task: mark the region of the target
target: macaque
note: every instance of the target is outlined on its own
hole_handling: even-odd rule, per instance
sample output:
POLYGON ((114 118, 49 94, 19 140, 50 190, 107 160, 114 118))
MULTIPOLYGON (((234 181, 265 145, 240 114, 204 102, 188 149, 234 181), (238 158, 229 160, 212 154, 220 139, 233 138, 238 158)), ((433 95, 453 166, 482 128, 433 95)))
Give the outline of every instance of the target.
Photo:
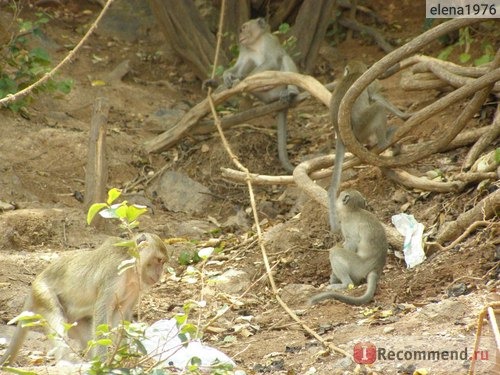
POLYGON ((312 297, 310 302, 314 304, 327 299, 336 299, 342 302, 353 305, 361 305, 367 303, 373 299, 379 278, 385 264, 388 246, 384 228, 376 216, 365 210, 365 201, 362 195, 356 190, 347 190, 342 192, 336 202, 341 229, 344 239, 343 246, 337 246, 330 250, 330 261, 332 269, 329 288, 337 290, 346 289, 352 284, 359 285, 363 280, 367 279, 367 289, 363 295, 358 297, 348 296, 332 291, 322 292, 312 297))
MULTIPOLYGON (((224 87, 230 88, 246 77, 264 71, 272 71, 299 72, 294 62, 281 45, 277 37, 270 32, 270 28, 266 21, 262 18, 249 20, 241 26, 239 37, 239 56, 234 66, 226 70, 223 74, 224 87)), ((293 85, 264 88, 260 90, 252 92, 257 98, 266 103, 279 100, 289 103, 293 100, 298 93, 297 87, 293 85)), ((294 166, 290 163, 286 149, 287 137, 287 110, 283 110, 278 113, 277 123, 278 147, 279 159, 284 169, 289 172, 293 172, 294 166)))
POLYGON ((381 92, 381 87, 379 82, 380 81, 376 80, 370 84, 367 89, 369 98, 370 99, 370 103, 377 102, 383 106, 384 108, 392 113, 396 116, 404 120, 408 119, 413 114, 403 112, 393 104, 384 97, 381 92))
MULTIPOLYGON (((102 324, 107 324, 111 327, 115 327, 123 320, 131 321, 133 309, 138 301, 139 295, 160 280, 163 273, 163 267, 168 257, 166 246, 158 236, 153 234, 137 234, 134 239, 140 258, 133 258, 126 247, 114 245, 124 240, 112 237, 96 250, 79 252, 73 255, 61 257, 51 264, 35 278, 23 309, 43 316, 47 323, 47 333, 51 333, 56 360, 75 362, 80 359, 71 349, 68 344, 68 337, 78 340, 83 350, 87 347, 87 343, 94 335, 96 327, 102 324), (136 259, 135 265, 118 274, 118 268, 124 261, 136 259), (64 323, 74 323, 78 323, 66 333, 64 327, 64 323)), ((0 365, 13 363, 24 340, 28 330, 19 322, 5 354, 0 359, 0 365)), ((107 348, 99 345, 90 355, 105 356, 107 348)))
MULTIPOLYGON (((329 206, 329 219, 332 232, 337 232, 339 227, 338 219, 335 208, 335 203, 340 185, 343 160, 344 161, 345 147, 339 134, 338 117, 340 104, 345 94, 352 85, 367 69, 366 65, 359 61, 351 61, 346 66, 343 76, 340 81, 336 86, 331 96, 330 107, 331 120, 336 134, 336 146, 335 159, 331 183, 328 190, 329 206)), ((388 145, 395 129, 394 127, 388 128, 385 107, 381 104, 379 100, 370 101, 369 89, 365 89, 357 99, 352 107, 351 122, 353 132, 357 139, 362 143, 368 143, 376 139, 378 146, 382 148, 388 145)), ((375 96, 376 89, 372 92, 375 96)))

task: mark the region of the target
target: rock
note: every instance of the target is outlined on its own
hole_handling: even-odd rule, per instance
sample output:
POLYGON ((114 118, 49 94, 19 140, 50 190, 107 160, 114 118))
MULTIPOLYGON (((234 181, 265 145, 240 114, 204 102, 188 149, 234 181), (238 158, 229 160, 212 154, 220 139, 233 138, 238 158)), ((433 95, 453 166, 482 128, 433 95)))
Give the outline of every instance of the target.
POLYGON ((384 328, 383 331, 384 334, 387 334, 392 332, 396 330, 395 329, 393 326, 388 326, 384 328))
POLYGON ((185 212, 189 214, 200 213, 206 210, 207 206, 212 201, 212 195, 209 189, 182 173, 174 171, 166 171, 160 178, 152 189, 163 202, 167 209, 176 212, 185 212))
POLYGON ((458 284, 453 284, 447 291, 448 298, 449 297, 457 297, 461 295, 464 295, 468 293, 467 286, 463 283, 456 283, 458 284))
POLYGON ((16 207, 15 206, 11 204, 6 202, 0 201, 0 212, 2 211, 6 211, 15 210, 16 207))
POLYGON ((221 225, 225 228, 229 228, 236 227, 243 230, 246 230, 250 228, 250 222, 247 213, 243 210, 239 210, 236 214, 227 218, 227 220, 221 225))
POLYGON ((191 239, 199 239, 206 238, 206 234, 218 228, 217 226, 212 223, 206 221, 198 220, 191 220, 183 222, 172 222, 167 224, 167 229, 163 231, 169 232, 171 236, 176 237, 183 237, 191 239))
POLYGON ((281 292, 280 295, 284 302, 290 305, 298 305, 302 304, 307 303, 309 299, 313 294, 317 293, 317 289, 314 286, 306 284, 289 284, 284 287, 281 292))
POLYGON ((229 269, 222 274, 213 279, 212 279, 219 290, 229 294, 239 295, 240 294, 247 290, 251 283, 250 276, 245 272, 241 270, 233 269, 229 269))
POLYGON ((61 231, 65 217, 64 211, 60 209, 22 209, 3 213, 0 217, 0 248, 19 249, 24 249, 29 246, 45 245, 54 240, 57 232, 61 231))

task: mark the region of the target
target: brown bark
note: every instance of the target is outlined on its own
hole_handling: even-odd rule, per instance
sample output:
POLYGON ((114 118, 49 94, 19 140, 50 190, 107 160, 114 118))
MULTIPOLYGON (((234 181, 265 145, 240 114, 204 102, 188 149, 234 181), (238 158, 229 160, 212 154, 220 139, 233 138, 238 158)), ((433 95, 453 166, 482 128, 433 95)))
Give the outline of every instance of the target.
POLYGON ((292 35, 297 38, 297 50, 300 54, 296 61, 300 71, 309 74, 313 70, 320 46, 324 38, 329 22, 330 22, 334 4, 334 0, 307 0, 302 3, 294 25, 292 29, 292 35))
MULTIPOLYGON (((109 101, 105 98, 100 97, 95 100, 91 121, 89 139, 88 159, 87 164, 85 180, 85 189, 84 206, 86 212, 89 208, 93 203, 106 202, 106 187, 108 175, 106 153, 106 134, 107 120, 110 107, 109 101)), ((102 227, 102 222, 97 218, 93 222, 94 227, 102 227)))
MULTIPOLYGON (((206 79, 214 60, 216 41, 215 37, 201 17, 193 1, 189 0, 178 1, 176 0, 149 0, 151 8, 160 28, 171 46, 191 67, 198 78, 202 80, 206 79)), ((227 60, 225 56, 220 56, 219 59, 220 64, 226 64, 227 60)))

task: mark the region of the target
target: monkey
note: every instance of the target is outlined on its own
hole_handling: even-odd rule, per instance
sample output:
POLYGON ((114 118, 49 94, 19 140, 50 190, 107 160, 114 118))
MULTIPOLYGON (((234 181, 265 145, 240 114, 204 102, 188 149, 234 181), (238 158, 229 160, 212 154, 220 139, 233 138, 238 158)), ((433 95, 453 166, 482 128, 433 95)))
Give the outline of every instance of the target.
MULTIPOLYGON (((342 167, 345 151, 345 147, 339 134, 338 117, 340 104, 345 94, 352 85, 367 69, 366 65, 360 61, 353 60, 346 65, 343 75, 332 94, 330 102, 330 111, 331 119, 336 135, 336 145, 334 166, 330 186, 328 190, 329 208, 329 221, 332 232, 338 232, 339 224, 335 204, 338 190, 340 186, 342 167)), ((382 148, 387 146, 396 128, 394 127, 387 128, 387 118, 385 107, 377 100, 370 101, 369 89, 365 89, 356 100, 352 108, 351 119, 352 130, 354 134, 360 142, 367 143, 375 137, 377 141, 377 145, 382 148)), ((374 87, 372 94, 376 97, 376 88, 374 87)))
POLYGON ((382 225, 375 215, 365 210, 366 202, 362 195, 356 190, 351 189, 342 192, 336 202, 344 242, 342 246, 337 246, 330 250, 330 261, 332 269, 330 280, 330 288, 336 290, 348 288, 350 284, 359 285, 363 280, 367 279, 367 289, 363 295, 358 297, 346 296, 333 291, 328 291, 317 294, 310 299, 310 303, 314 304, 327 299, 336 299, 342 302, 353 305, 361 305, 371 301, 375 293, 378 281, 386 261, 388 245, 384 229, 382 225))
MULTIPOLYGON (((114 328, 123 320, 131 321, 132 313, 141 292, 145 291, 159 281, 163 273, 163 267, 168 258, 167 248, 158 235, 145 233, 136 235, 133 240, 137 246, 139 257, 135 261, 135 265, 120 273, 117 268, 132 257, 124 246, 115 246, 119 242, 124 242, 119 238, 112 238, 104 242, 99 248, 89 251, 82 251, 75 254, 61 257, 52 263, 39 274, 33 282, 23 310, 42 315, 47 323, 47 332, 52 338, 53 351, 57 361, 78 362, 78 357, 68 345, 68 338, 73 338, 79 341, 82 349, 86 349, 88 340, 93 337, 97 326, 105 323, 114 328), (66 333, 64 326, 65 322, 78 323, 66 333)), ((13 363, 29 329, 19 322, 5 354, 0 359, 0 365, 13 363)), ((106 346, 99 346, 91 351, 90 356, 105 356, 107 350, 106 346)))
MULTIPOLYGON (((270 27, 263 17, 247 21, 241 26, 239 36, 239 54, 236 63, 230 68, 224 71, 223 76, 223 83, 225 88, 230 88, 246 77, 260 72, 269 71, 298 72, 297 66, 281 45, 277 37, 270 32, 270 27)), ((252 94, 264 103, 268 103, 279 99, 286 103, 291 103, 298 94, 298 88, 292 85, 273 87, 267 87, 260 90, 253 91, 252 94)), ((286 147, 287 139, 287 111, 286 109, 279 112, 277 116, 278 155, 282 166, 286 171, 291 173, 294 167, 289 160, 286 147)))
POLYGON ((412 115, 411 113, 403 112, 393 104, 386 99, 382 94, 380 84, 378 80, 376 80, 370 84, 367 89, 369 98, 371 103, 376 102, 380 103, 384 108, 392 113, 396 116, 404 120, 408 119, 412 115))

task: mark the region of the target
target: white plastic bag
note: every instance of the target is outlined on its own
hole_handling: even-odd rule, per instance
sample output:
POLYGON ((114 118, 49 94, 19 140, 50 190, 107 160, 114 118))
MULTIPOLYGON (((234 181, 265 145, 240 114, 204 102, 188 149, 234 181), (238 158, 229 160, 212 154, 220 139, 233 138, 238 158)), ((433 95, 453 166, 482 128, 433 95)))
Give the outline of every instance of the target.
POLYGON ((407 264, 407 268, 411 268, 423 262, 426 258, 422 245, 423 237, 424 225, 416 221, 413 215, 410 215, 403 213, 392 216, 391 220, 393 224, 399 232, 405 237, 404 242, 403 250, 405 262, 407 264))

